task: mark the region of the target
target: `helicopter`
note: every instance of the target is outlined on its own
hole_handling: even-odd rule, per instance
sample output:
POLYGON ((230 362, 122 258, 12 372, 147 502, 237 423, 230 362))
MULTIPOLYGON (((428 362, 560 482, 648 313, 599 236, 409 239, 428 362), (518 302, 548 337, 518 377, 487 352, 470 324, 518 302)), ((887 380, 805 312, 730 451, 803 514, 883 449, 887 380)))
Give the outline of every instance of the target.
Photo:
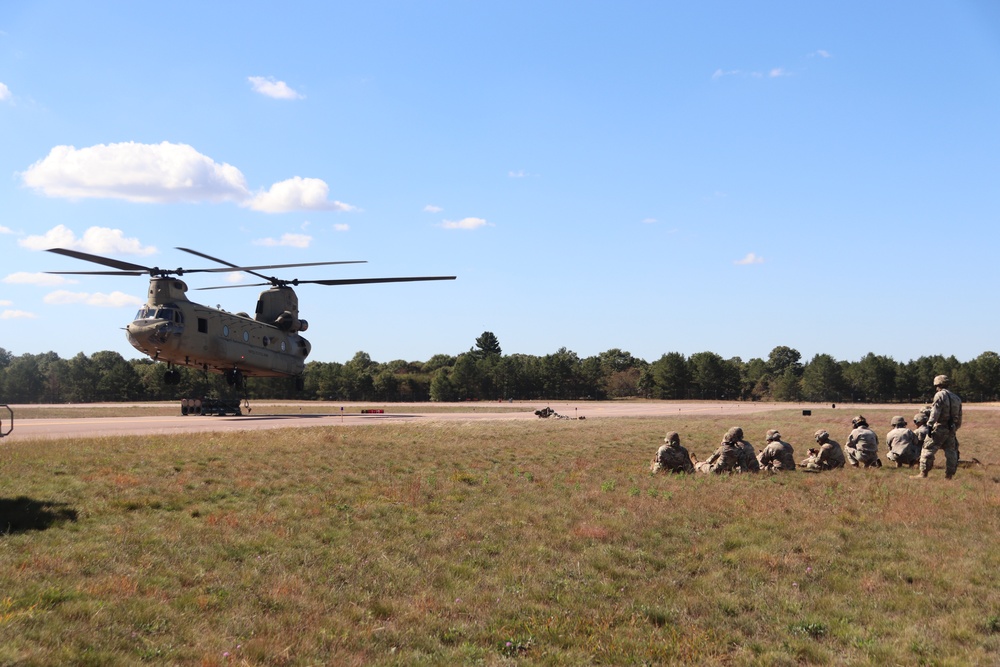
POLYGON ((182 376, 176 366, 186 366, 224 375, 227 384, 246 390, 247 377, 293 377, 297 391, 304 388, 303 371, 312 346, 301 334, 308 329, 308 322, 299 316, 298 299, 293 287, 304 284, 337 285, 453 280, 456 276, 435 276, 312 280, 284 280, 259 272, 300 267, 366 263, 362 261, 338 261, 250 266, 240 266, 195 250, 179 247, 176 249, 222 265, 227 268, 186 269, 150 267, 64 248, 50 248, 50 252, 106 266, 115 271, 50 271, 46 273, 61 275, 84 275, 149 276, 148 301, 140 308, 133 321, 125 327, 128 342, 138 351, 167 366, 163 378, 166 385, 179 385, 182 376), (265 281, 260 283, 197 288, 201 290, 270 286, 258 296, 254 317, 245 312, 230 312, 191 301, 187 296, 188 286, 179 277, 191 273, 227 273, 245 272, 265 281))

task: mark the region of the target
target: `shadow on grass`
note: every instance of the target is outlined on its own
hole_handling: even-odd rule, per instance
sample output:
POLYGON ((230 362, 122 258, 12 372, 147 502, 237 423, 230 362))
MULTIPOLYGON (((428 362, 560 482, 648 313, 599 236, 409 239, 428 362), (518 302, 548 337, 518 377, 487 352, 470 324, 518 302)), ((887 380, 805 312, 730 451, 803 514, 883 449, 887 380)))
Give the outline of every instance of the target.
POLYGON ((15 499, 7 498, 0 498, 0 536, 25 532, 33 530, 45 530, 53 526, 69 521, 75 522, 77 518, 77 511, 69 508, 63 503, 57 503, 32 499, 24 496, 15 499))

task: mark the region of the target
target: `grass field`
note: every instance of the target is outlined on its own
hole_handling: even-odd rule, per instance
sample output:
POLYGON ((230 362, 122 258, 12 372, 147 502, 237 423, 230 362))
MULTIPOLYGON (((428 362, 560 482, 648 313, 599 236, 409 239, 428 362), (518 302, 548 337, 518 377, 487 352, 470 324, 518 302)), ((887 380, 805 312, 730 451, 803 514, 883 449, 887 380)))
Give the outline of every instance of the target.
MULTIPOLYGON (((928 480, 911 480, 909 468, 748 476, 650 476, 647 465, 667 430, 679 430, 686 446, 704 459, 732 424, 727 417, 440 423, 319 428, 239 434, 0 443, 0 664, 397 665, 579 665, 706 664, 749 665, 992 665, 1000 663, 1000 466, 963 468, 947 483, 939 466, 928 480)), ((741 425, 758 450, 766 429, 778 426, 801 460, 821 425, 842 443, 850 429, 847 412, 822 410, 806 418, 794 410, 743 416, 741 425)), ((969 412, 962 434, 962 457, 1000 463, 993 450, 1000 412, 969 412)), ((865 413, 884 435, 892 412, 865 413)))

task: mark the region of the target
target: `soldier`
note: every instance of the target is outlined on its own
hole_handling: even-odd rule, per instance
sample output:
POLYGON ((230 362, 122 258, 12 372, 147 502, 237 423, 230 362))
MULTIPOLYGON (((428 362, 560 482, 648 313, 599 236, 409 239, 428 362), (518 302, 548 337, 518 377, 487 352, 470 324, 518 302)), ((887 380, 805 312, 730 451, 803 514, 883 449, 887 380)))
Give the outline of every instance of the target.
POLYGON ((846 462, 842 447, 839 443, 830 439, 827 430, 820 430, 815 433, 815 439, 820 448, 809 449, 810 455, 799 465, 810 471, 828 470, 845 467, 846 462))
MULTIPOLYGON (((914 432, 918 450, 922 449, 925 443, 926 439, 930 432, 930 429, 927 425, 928 418, 930 413, 930 407, 925 407, 922 411, 916 414, 913 419, 916 428, 914 432)), ((918 461, 920 452, 918 451, 918 461)))
POLYGON ((728 430, 719 448, 705 461, 699 462, 695 456, 695 468, 698 472, 719 474, 732 473, 737 465, 740 449, 737 444, 742 437, 742 429, 735 427, 728 430))
POLYGON ((679 433, 672 431, 667 433, 664 439, 665 444, 661 445, 651 463, 651 472, 656 473, 662 471, 673 473, 691 473, 695 471, 688 452, 681 444, 679 433))
POLYGON ((932 402, 927 424, 930 431, 925 440, 920 457, 920 473, 914 478, 926 478, 934 463, 935 454, 938 449, 944 450, 946 460, 945 479, 952 479, 957 470, 959 457, 958 452, 958 443, 956 435, 962 423, 962 407, 960 397, 947 388, 950 384, 950 379, 944 375, 939 375, 934 378, 934 386, 937 391, 932 402))
POLYGON ((878 457, 878 438, 876 433, 870 429, 866 419, 860 415, 851 421, 854 428, 847 438, 847 457, 852 467, 858 467, 861 463, 865 468, 874 467, 881 467, 882 463, 878 457))
POLYGON ((905 464, 912 467, 919 461, 920 447, 917 443, 917 438, 914 432, 906 427, 906 420, 901 416, 894 416, 890 423, 894 428, 886 435, 887 458, 895 463, 897 468, 905 464))
POLYGON ((770 429, 766 435, 767 444, 761 451, 757 458, 761 470, 776 471, 794 471, 795 467, 793 447, 789 443, 782 441, 780 432, 775 429, 770 429))
POLYGON ((755 473, 759 472, 760 467, 754 447, 747 441, 743 439, 744 435, 743 430, 739 427, 734 427, 733 431, 736 438, 734 443, 738 451, 738 457, 736 467, 738 472, 748 472, 755 473))

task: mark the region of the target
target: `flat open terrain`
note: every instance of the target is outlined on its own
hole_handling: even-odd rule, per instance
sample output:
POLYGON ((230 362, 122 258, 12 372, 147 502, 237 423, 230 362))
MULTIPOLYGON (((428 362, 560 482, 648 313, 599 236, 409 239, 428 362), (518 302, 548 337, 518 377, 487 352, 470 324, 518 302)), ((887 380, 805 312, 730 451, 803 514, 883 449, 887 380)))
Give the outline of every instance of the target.
MULTIPOLYGON (((655 416, 587 414, 585 419, 455 417, 366 422, 368 429, 334 423, 307 428, 3 439, 0 449, 0 664, 472 664, 991 665, 1000 662, 1000 463, 992 447, 1000 422, 997 409, 969 410, 961 436, 963 458, 989 464, 964 468, 948 483, 939 467, 928 480, 911 480, 909 468, 725 477, 650 476, 647 463, 667 430, 678 430, 690 450, 705 458, 729 426, 741 425, 758 449, 768 428, 779 427, 801 459, 820 426, 843 443, 857 408, 770 409, 685 409, 692 404, 656 404, 655 416)), ((912 407, 861 409, 881 435, 895 413, 912 418, 912 407)), ((560 413, 574 416, 573 406, 552 405, 560 413)))

